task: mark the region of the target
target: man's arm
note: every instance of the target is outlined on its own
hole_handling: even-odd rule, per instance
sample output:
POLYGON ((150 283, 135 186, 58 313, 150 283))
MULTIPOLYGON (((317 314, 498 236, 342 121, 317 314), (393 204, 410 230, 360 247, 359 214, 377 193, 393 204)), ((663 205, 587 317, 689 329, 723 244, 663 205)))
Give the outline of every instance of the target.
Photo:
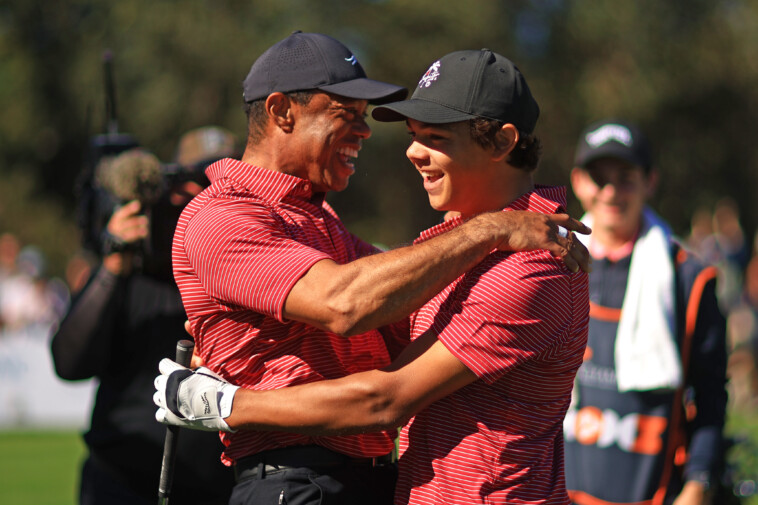
MULTIPOLYGON (((83 380, 99 375, 108 366, 113 344, 118 334, 117 330, 119 323, 116 312, 124 291, 124 276, 128 274, 132 267, 132 253, 127 251, 109 254, 104 257, 102 264, 73 302, 51 341, 51 351, 56 372, 64 380, 83 380)), ((146 237, 148 232, 147 217, 139 214, 140 206, 139 201, 133 201, 116 210, 109 220, 107 230, 113 237, 126 244, 133 243, 146 237)))
POLYGON ((160 421, 192 428, 233 431, 244 429, 263 431, 282 431, 314 435, 340 435, 371 432, 394 428, 402 425, 414 414, 433 402, 450 394, 477 379, 476 375, 460 361, 431 333, 427 333, 409 345, 400 357, 391 365, 383 369, 359 373, 333 380, 317 382, 270 391, 257 391, 235 388, 219 378, 213 383, 199 373, 194 374, 166 359, 161 362, 162 376, 157 377, 155 401, 160 408, 156 417, 160 421), (167 397, 173 405, 172 412, 166 411, 167 397), (171 374, 179 374, 180 380, 172 380, 171 374))
POLYGON ((475 381, 477 377, 440 342, 430 332, 409 345, 399 359, 388 368, 355 374, 337 380, 316 382, 301 386, 271 391, 240 390, 235 398, 232 413, 226 420, 232 429, 242 428, 263 431, 284 431, 316 435, 339 435, 379 431, 401 426, 413 415, 432 403, 475 381))
MULTIPOLYGON (((716 292, 716 280, 714 278, 705 283, 697 310, 697 317, 690 355, 690 364, 687 383, 693 386, 696 416, 691 421, 691 436, 689 450, 689 458, 684 470, 685 484, 675 504, 684 505, 707 503, 706 499, 710 485, 717 483, 718 475, 715 475, 722 453, 723 442, 722 438, 727 406, 726 375, 727 352, 726 347, 726 323, 717 301, 716 292)), ((702 271, 700 275, 705 279, 707 271, 702 271)))
POLYGON ((54 365, 57 375, 64 380, 82 380, 96 376, 108 366, 108 356, 110 355, 111 341, 115 338, 117 323, 114 310, 118 302, 121 281, 104 266, 101 266, 90 279, 75 299, 51 340, 51 351, 54 365))
POLYGON ((547 215, 531 212, 488 212, 475 217, 455 229, 418 244, 366 257, 343 265, 327 260, 318 261, 295 284, 287 296, 284 308, 284 317, 303 322, 342 335, 354 335, 398 320, 417 309, 452 281, 476 265, 494 249, 506 251, 546 249, 556 256, 562 258, 570 271, 589 270, 589 255, 585 247, 570 234, 564 237, 559 232, 559 226, 582 233, 590 232, 583 224, 565 214, 547 215))

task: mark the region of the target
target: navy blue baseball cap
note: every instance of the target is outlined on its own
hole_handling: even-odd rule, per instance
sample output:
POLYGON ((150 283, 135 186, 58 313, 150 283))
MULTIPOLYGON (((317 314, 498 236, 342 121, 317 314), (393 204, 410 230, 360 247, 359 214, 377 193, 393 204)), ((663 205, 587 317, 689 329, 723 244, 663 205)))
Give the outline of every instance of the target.
POLYGON ((269 48, 255 61, 243 83, 243 97, 247 103, 263 98, 274 92, 288 92, 317 89, 349 98, 367 100, 372 104, 379 104, 404 99, 409 91, 404 87, 369 79, 355 56, 345 45, 333 38, 322 34, 295 31, 291 35, 269 48))
POLYGON ((642 167, 646 172, 650 172, 652 165, 652 158, 651 149, 648 139, 638 127, 630 122, 612 119, 607 119, 592 123, 584 129, 580 136, 575 154, 574 165, 578 167, 586 168, 589 163, 601 158, 614 158, 623 160, 636 166, 642 167))
POLYGON ((458 51, 447 54, 432 64, 422 77, 410 100, 383 105, 374 109, 371 115, 378 121, 403 121, 408 118, 431 124, 451 123, 479 117, 496 120, 512 124, 522 132, 529 134, 533 133, 539 114, 539 108, 521 72, 510 60, 488 49, 458 51))

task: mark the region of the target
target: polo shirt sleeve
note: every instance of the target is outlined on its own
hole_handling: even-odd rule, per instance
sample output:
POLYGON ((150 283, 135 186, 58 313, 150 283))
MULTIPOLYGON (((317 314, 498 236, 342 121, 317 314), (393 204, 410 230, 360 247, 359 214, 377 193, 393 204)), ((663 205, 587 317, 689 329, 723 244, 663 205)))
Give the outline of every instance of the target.
POLYGON ((431 329, 446 348, 479 377, 490 384, 510 372, 536 358, 543 357, 567 338, 571 327, 572 306, 569 273, 557 260, 545 252, 510 253, 495 253, 461 279, 441 305, 431 329))
POLYGON ((207 294, 228 310, 249 310, 272 317, 284 323, 283 309, 286 298, 295 283, 318 261, 331 257, 327 254, 296 240, 287 230, 282 220, 265 205, 254 205, 249 202, 217 201, 194 216, 187 228, 185 238, 186 253, 197 277, 207 294))

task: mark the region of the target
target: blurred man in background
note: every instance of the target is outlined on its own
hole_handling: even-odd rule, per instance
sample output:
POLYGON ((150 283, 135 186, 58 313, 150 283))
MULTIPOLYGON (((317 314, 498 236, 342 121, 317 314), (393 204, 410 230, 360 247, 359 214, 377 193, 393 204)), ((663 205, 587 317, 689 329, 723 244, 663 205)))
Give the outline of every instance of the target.
POLYGON ((648 141, 637 127, 627 122, 609 120, 595 123, 586 128, 579 139, 571 181, 575 194, 587 213, 582 220, 594 229, 587 244, 594 261, 590 278, 590 320, 588 345, 584 363, 577 376, 573 402, 565 421, 567 487, 574 502, 581 505, 628 503, 695 505, 708 503, 709 490, 717 483, 727 396, 725 388, 726 357, 725 322, 716 299, 716 269, 701 264, 676 243, 667 224, 646 205, 658 181, 648 141))
MULTIPOLYGON (((97 176, 110 193, 122 193, 127 185, 137 187, 149 180, 151 189, 139 189, 140 198, 121 203, 108 219, 100 250, 102 262, 73 302, 52 341, 52 352, 57 374, 67 380, 97 379, 99 383, 89 431, 83 436, 90 452, 81 472, 80 504, 154 504, 157 497, 165 429, 156 423, 150 398, 155 365, 165 356, 174 356, 177 341, 186 337, 183 328, 185 313, 172 275, 170 251, 173 233, 179 214, 188 200, 208 184, 203 169, 209 162, 224 156, 236 156, 234 136, 216 126, 190 131, 180 141, 177 159, 181 164, 162 165, 150 152, 139 149, 128 150, 111 159, 105 158, 98 165, 97 176), (148 192, 156 196, 149 200, 148 192)), ((226 504, 233 481, 232 473, 220 463, 221 445, 216 434, 186 433, 179 444, 172 496, 179 504, 226 504)))

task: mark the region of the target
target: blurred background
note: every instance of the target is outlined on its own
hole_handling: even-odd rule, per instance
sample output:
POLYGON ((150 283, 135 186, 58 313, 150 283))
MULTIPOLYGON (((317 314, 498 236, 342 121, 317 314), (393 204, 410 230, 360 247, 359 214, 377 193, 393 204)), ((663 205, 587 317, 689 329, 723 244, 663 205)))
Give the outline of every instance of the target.
MULTIPOLYGON (((758 113, 758 2, 754 0, 686 0, 620 2, 613 0, 470 0, 462 2, 431 0, 122 0, 116 3, 90 0, 5 0, 0 7, 0 245, 2 257, 0 299, 0 424, 0 454, 28 453, 29 442, 19 430, 86 429, 91 384, 62 384, 54 378, 47 351, 47 337, 91 266, 91 258, 82 252, 77 208, 89 139, 110 129, 108 109, 115 110, 118 130, 132 135, 167 163, 174 158, 180 133, 210 123, 246 135, 240 85, 254 59, 264 50, 296 29, 326 33, 349 45, 371 77, 412 87, 434 59, 453 50, 489 48, 512 59, 525 75, 542 111, 536 130, 545 150, 536 179, 545 184, 567 184, 577 135, 588 122, 613 115, 638 123, 651 139, 661 183, 652 205, 671 223, 680 238, 722 269, 721 302, 730 319, 733 382, 730 429, 741 434, 755 426, 757 382, 752 351, 757 338, 758 274, 751 280, 744 274, 755 255, 758 220, 758 151, 755 138, 758 113), (28 404, 29 391, 51 391, 73 411, 38 412, 28 404), (110 58, 116 101, 108 104, 104 62, 110 58), (31 389, 22 377, 42 381, 31 389)), ((375 134, 362 150, 348 191, 328 197, 349 227, 363 238, 389 247, 406 243, 442 217, 429 208, 421 183, 403 154, 408 137, 401 125, 370 122, 375 134)), ((0 456, 0 481, 11 478, 4 470, 19 465, 0 456)), ((64 480, 68 494, 51 503, 72 503, 74 485, 64 480)), ((578 217, 579 205, 572 197, 569 209, 578 217)), ((69 456, 78 465, 76 446, 69 456)))

